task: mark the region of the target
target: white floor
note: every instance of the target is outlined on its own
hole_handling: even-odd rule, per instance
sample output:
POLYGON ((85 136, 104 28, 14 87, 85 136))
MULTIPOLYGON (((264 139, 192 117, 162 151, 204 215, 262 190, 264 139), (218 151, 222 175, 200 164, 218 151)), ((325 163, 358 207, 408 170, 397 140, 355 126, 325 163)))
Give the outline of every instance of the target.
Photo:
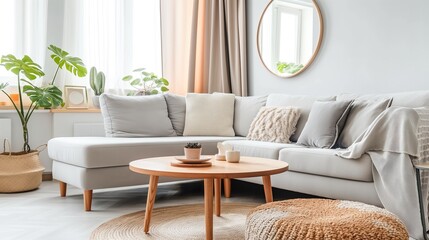
MULTIPOLYGON (((83 209, 83 198, 81 190, 68 186, 67 197, 63 198, 59 197, 58 182, 43 182, 39 189, 34 191, 16 194, 0 194, 0 240, 17 239, 21 240, 42 239, 59 239, 63 240, 70 239, 88 239, 92 231, 101 224, 113 218, 129 213, 144 210, 147 193, 147 188, 140 187, 103 190, 94 191, 93 202, 93 211, 87 213, 83 209)), ((155 208, 159 207, 184 204, 203 203, 202 181, 184 184, 170 184, 159 187, 155 204, 155 208)), ((240 183, 236 183, 241 185, 234 190, 234 184, 232 197, 228 199, 223 198, 222 201, 229 202, 264 202, 262 186, 240 183)), ((296 197, 282 191, 280 193, 274 192, 274 198, 281 199, 296 197)))

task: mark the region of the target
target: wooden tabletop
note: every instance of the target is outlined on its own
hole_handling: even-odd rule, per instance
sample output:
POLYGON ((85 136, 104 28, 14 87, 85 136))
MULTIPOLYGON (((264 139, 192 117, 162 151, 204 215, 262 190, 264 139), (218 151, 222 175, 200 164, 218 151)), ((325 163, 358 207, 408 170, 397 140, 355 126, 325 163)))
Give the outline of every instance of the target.
POLYGON ((130 169, 135 172, 149 175, 185 178, 240 178, 262 176, 272 175, 284 172, 288 170, 288 164, 282 161, 263 158, 241 156, 239 163, 229 163, 225 161, 219 161, 212 158, 212 166, 208 167, 188 167, 190 168, 182 167, 175 167, 170 165, 171 162, 176 160, 174 156, 164 157, 148 158, 134 161, 130 163, 130 169))
POLYGON ((423 162, 425 163, 418 163, 414 165, 416 167, 414 168, 423 169, 421 170, 429 169, 429 163, 427 162, 423 162))

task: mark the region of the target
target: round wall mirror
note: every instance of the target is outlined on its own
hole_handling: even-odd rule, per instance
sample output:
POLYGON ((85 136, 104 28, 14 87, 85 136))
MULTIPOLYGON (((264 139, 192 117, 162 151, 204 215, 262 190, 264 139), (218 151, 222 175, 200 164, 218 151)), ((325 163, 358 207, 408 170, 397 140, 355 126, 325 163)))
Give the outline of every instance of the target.
POLYGON ((262 62, 269 71, 278 76, 283 77, 293 77, 304 71, 313 61, 320 47, 323 35, 323 19, 318 5, 315 0, 272 0, 265 9, 261 17, 258 28, 257 41, 258 52, 262 62))

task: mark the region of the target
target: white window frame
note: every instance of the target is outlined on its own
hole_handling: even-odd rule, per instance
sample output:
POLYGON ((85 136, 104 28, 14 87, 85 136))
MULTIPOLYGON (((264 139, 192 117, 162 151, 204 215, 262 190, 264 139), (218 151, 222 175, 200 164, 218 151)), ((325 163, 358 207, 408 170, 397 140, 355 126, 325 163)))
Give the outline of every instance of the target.
POLYGON ((281 28, 280 19, 282 13, 284 13, 296 16, 297 18, 296 38, 297 50, 295 54, 295 63, 300 63, 301 48, 302 22, 302 10, 300 9, 292 8, 284 5, 278 4, 273 4, 272 27, 272 35, 271 42, 272 40, 271 57, 271 63, 273 64, 272 68, 276 68, 276 64, 280 61, 279 56, 280 50, 279 52, 280 46, 280 32, 281 28))

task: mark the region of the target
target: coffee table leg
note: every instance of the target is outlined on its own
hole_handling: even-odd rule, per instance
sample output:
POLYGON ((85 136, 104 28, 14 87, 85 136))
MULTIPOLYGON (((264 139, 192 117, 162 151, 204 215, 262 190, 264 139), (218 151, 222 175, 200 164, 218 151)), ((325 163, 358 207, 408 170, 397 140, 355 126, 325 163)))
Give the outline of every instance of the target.
POLYGON ((273 202, 273 198, 272 191, 270 175, 266 176, 262 176, 264 188, 265 198, 267 203, 272 202, 273 202))
POLYGON ((216 178, 214 183, 215 193, 215 212, 216 216, 220 216, 221 214, 221 180, 220 178, 216 178))
POLYGON ((144 222, 144 232, 147 233, 149 232, 149 228, 150 224, 151 216, 152 211, 155 200, 157 188, 158 180, 159 178, 160 177, 151 175, 150 177, 148 193, 146 205, 145 217, 144 222))
POLYGON ((206 239, 208 240, 212 240, 213 238, 213 178, 208 178, 204 179, 204 189, 205 209, 205 215, 206 239))
POLYGON ((225 178, 224 181, 224 193, 226 198, 230 198, 231 188, 231 179, 227 178, 225 178))

